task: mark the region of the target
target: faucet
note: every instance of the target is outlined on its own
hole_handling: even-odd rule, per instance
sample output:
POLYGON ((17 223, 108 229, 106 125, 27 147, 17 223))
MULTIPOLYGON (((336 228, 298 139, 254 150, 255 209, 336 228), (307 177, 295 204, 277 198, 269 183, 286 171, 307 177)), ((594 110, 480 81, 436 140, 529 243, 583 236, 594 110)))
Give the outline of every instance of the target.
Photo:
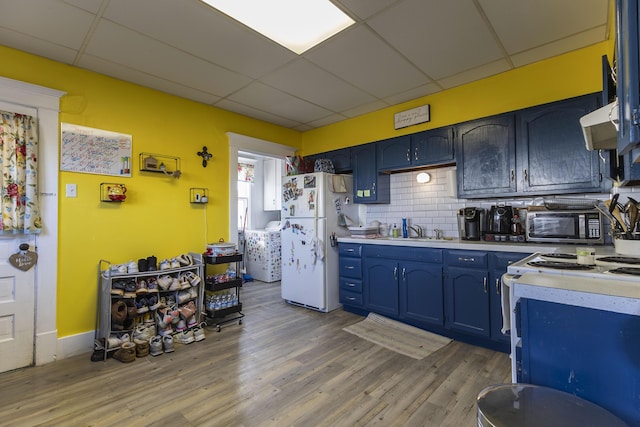
POLYGON ((435 236, 434 237, 439 240, 443 239, 443 230, 437 228, 433 230, 435 234, 435 236))
POLYGON ((422 227, 416 224, 408 227, 412 230, 417 234, 418 239, 423 237, 423 231, 422 227))

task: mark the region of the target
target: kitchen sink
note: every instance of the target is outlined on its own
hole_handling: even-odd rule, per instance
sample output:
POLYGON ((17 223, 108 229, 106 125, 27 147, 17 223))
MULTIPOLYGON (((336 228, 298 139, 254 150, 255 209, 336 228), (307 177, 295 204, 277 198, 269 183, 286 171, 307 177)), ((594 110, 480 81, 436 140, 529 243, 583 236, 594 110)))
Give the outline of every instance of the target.
POLYGON ((455 239, 451 238, 440 238, 440 239, 433 237, 411 237, 407 238, 399 237, 387 237, 384 239, 393 240, 418 241, 419 242, 451 242, 455 239))

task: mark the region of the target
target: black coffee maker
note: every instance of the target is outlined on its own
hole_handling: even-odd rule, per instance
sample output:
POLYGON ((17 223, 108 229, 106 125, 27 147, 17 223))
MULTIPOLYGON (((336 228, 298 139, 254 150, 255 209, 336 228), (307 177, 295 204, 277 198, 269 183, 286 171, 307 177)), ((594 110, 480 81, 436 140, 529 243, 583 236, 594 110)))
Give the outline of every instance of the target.
POLYGON ((487 233, 495 235, 510 235, 512 232, 512 228, 514 213, 512 206, 502 205, 493 205, 489 211, 487 233))
POLYGON ((459 235, 462 240, 481 240, 485 230, 485 218, 486 212, 484 208, 469 207, 458 210, 458 219, 459 235))

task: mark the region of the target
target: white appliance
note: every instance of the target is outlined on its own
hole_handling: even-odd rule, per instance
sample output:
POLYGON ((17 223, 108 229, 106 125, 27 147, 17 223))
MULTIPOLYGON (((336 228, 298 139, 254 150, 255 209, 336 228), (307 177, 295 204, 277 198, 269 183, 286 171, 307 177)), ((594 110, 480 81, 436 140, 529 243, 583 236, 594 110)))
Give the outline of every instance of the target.
POLYGON ((337 238, 351 235, 345 226, 357 223, 357 207, 349 202, 352 197, 352 177, 348 175, 338 175, 319 172, 283 177, 282 182, 281 246, 282 250, 281 296, 287 302, 324 312, 329 312, 339 307, 338 255, 337 238))
POLYGON ((245 230, 245 266, 248 274, 257 280, 270 283, 281 279, 281 244, 280 221, 272 221, 278 225, 273 229, 270 222, 264 230, 245 230))
POLYGON ((582 127, 586 148, 590 150, 613 149, 617 149, 618 127, 618 105, 617 100, 592 112, 580 118, 580 123, 582 127))

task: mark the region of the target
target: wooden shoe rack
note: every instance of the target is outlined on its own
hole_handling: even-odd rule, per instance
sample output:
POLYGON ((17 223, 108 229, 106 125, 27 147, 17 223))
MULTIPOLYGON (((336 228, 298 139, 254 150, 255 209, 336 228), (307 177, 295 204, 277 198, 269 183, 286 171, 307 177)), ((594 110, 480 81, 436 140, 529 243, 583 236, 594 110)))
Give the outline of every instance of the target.
POLYGON ((202 317, 202 307, 204 292, 203 255, 195 253, 189 253, 193 260, 192 265, 153 271, 144 271, 132 273, 116 273, 112 271, 112 265, 111 261, 101 260, 98 264, 98 295, 94 347, 94 351, 104 350, 104 356, 103 361, 107 359, 109 353, 118 350, 121 346, 109 347, 108 342, 110 337, 121 335, 126 333, 129 337, 129 341, 133 341, 133 334, 137 326, 143 323, 144 316, 150 318, 155 323, 155 310, 149 309, 146 313, 138 314, 124 329, 114 329, 112 322, 112 307, 115 301, 121 300, 129 304, 134 303, 141 298, 155 295, 159 300, 163 298, 167 299, 174 298, 178 306, 193 300, 197 309, 195 315, 197 320, 196 325, 200 324, 202 317), (153 280, 157 281, 161 277, 166 276, 177 277, 187 272, 191 272, 200 278, 200 283, 190 288, 196 289, 196 297, 187 299, 179 298, 177 294, 188 290, 168 290, 164 291, 158 286, 158 292, 148 293, 140 293, 134 296, 114 295, 112 291, 115 283, 146 281, 153 280))
POLYGON ((219 333, 222 325, 228 323, 238 321, 238 324, 242 324, 242 319, 244 315, 242 312, 242 304, 240 300, 240 289, 243 283, 241 266, 243 254, 230 254, 232 255, 210 256, 204 256, 205 270, 206 279, 205 282, 205 312, 207 324, 214 325, 219 333), (230 264, 235 262, 235 277, 227 278, 223 280, 215 280, 213 276, 206 275, 206 265, 213 265, 230 264), (215 297, 217 294, 232 291, 231 295, 235 298, 233 304, 223 304, 214 307, 208 299, 215 297))

